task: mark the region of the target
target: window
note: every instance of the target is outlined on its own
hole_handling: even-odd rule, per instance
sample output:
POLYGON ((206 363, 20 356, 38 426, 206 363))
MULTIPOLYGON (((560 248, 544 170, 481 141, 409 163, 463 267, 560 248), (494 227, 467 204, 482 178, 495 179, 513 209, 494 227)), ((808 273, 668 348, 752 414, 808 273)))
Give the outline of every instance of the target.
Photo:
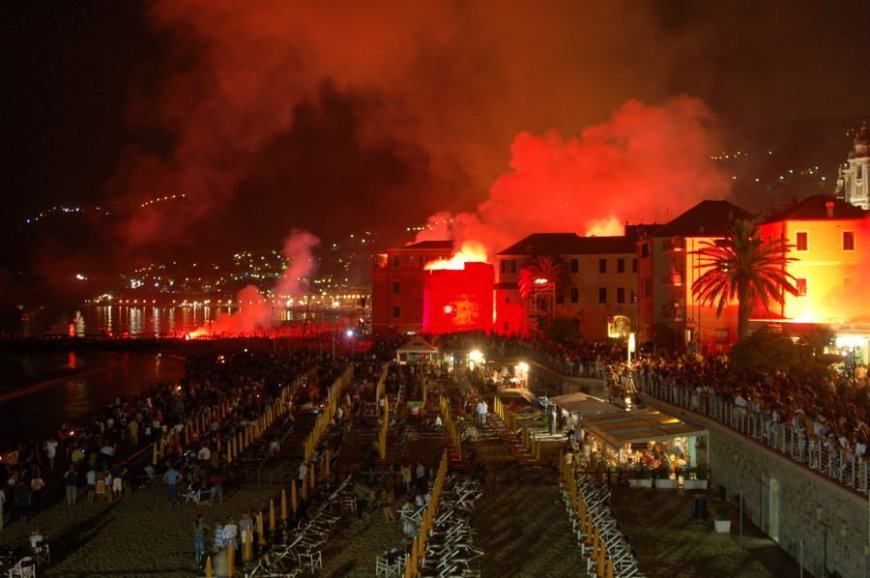
POLYGON ((578 273, 579 269, 579 262, 577 258, 572 258, 570 262, 570 267, 571 273, 578 273))
POLYGON ((650 297, 652 293, 652 278, 648 278, 644 280, 644 284, 643 295, 646 297, 650 297))
POLYGON ((617 294, 616 299, 617 303, 625 303, 625 289, 620 287, 621 288, 617 288, 617 294))
POLYGON ((400 316, 400 307, 396 305, 397 306, 393 306, 393 317, 395 318, 399 318, 400 316))
POLYGON ((623 258, 618 258, 617 261, 617 273, 625 273, 625 259, 623 258))
POLYGON ((855 249, 855 245, 854 232, 850 231, 843 231, 842 242, 842 249, 845 251, 852 251, 855 249))
POLYGON ((579 303, 579 288, 575 287, 572 287, 570 291, 570 299, 571 303, 579 303))
POLYGON ((599 259, 599 273, 603 274, 607 273, 607 259, 599 259))
POLYGON ((637 258, 635 257, 636 258, 632 258, 632 273, 636 274, 637 272, 637 258))
POLYGON ((808 251, 808 232, 796 232, 796 251, 808 251))
POLYGON ((516 273, 516 261, 512 259, 505 259, 500 262, 500 271, 502 274, 509 273, 516 273))
POLYGON ((400 292, 400 282, 398 281, 394 281, 393 284, 393 293, 395 294, 399 294, 400 292))
POLYGON ((506 260, 501 260, 500 263, 500 273, 502 274, 506 273, 506 260))
POLYGON ((641 258, 645 258, 649 257, 649 243, 643 243, 641 246, 641 258))
POLYGON ((599 303, 607 303, 607 288, 601 287, 603 288, 599 288, 599 303))
POLYGON ((393 256, 392 261, 393 267, 399 267, 400 263, 400 258, 397 254, 396 256, 393 256))
POLYGON ((630 293, 630 303, 635 304, 637 303, 637 294, 636 290, 631 290, 630 293))
POLYGON ((797 289, 799 296, 806 296, 807 292, 807 278, 797 278, 795 285, 797 289))

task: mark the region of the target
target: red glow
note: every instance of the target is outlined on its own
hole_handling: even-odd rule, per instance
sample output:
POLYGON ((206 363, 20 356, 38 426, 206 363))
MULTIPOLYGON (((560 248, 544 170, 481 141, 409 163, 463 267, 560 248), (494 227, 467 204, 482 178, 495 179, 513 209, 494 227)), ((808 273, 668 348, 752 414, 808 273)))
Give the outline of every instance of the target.
POLYGON ((488 257, 486 249, 482 244, 471 241, 466 241, 461 247, 450 259, 439 259, 426 264, 425 270, 464 270, 466 263, 488 263, 488 257))
POLYGON ((466 263, 463 269, 439 269, 426 272, 424 282, 423 321, 423 332, 437 334, 470 331, 489 331, 492 327, 492 302, 494 275, 494 267, 485 263, 466 263))
POLYGON ((510 170, 498 178, 489 191, 489 198, 479 205, 474 213, 451 214, 442 212, 430 217, 427 230, 417 236, 418 241, 453 238, 458 247, 471 240, 484 245, 488 254, 494 254, 529 234, 543 232, 575 232, 582 235, 622 235, 625 223, 666 222, 702 199, 723 197, 729 190, 728 180, 709 157, 719 144, 711 128, 714 124, 710 110, 698 99, 683 97, 670 100, 658 107, 631 100, 616 111, 608 122, 583 129, 578 136, 565 137, 553 130, 541 135, 521 133, 515 137, 511 150, 510 170))

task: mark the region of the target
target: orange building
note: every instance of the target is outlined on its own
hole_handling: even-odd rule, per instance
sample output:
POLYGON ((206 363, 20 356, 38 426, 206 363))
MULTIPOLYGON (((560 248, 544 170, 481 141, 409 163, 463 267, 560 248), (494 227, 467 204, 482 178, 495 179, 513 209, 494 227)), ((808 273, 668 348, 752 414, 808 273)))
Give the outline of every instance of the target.
POLYGON ((787 270, 795 277, 799 295, 786 294, 784 304, 769 312, 758 306, 754 311, 754 317, 792 322, 830 325, 835 328, 846 323, 854 323, 862 318, 870 319, 870 304, 863 292, 870 278, 867 266, 870 262, 870 232, 865 210, 832 196, 823 194, 813 196, 769 216, 760 226, 761 234, 769 237, 785 239, 790 246, 789 256, 797 259, 787 265, 787 270))
POLYGON ((419 333, 423 327, 425 266, 432 261, 449 258, 453 252, 453 241, 424 241, 402 247, 388 249, 385 253, 373 255, 372 286, 372 329, 376 332, 384 332, 419 333))
POLYGON ((745 210, 727 201, 703 201, 669 222, 651 231, 637 242, 638 274, 638 343, 652 342, 658 346, 684 351, 716 352, 727 349, 736 339, 737 311, 735 306, 726 307, 721 316, 717 316, 715 307, 704 306, 693 297, 692 285, 707 269, 699 267, 697 251, 707 243, 724 238, 729 232, 734 220, 752 217, 745 210))

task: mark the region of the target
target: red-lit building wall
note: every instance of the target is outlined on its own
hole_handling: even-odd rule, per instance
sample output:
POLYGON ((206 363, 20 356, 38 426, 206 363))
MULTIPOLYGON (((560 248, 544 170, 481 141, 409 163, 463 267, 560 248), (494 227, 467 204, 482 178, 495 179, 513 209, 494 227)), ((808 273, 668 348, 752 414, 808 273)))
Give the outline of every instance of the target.
POLYGON ((425 265, 433 260, 450 258, 453 248, 452 241, 425 242, 403 247, 388 249, 386 253, 378 254, 373 257, 372 282, 372 327, 375 332, 386 332, 417 333, 423 330, 423 302, 425 265))
POLYGON ((492 330, 493 312, 493 294, 494 272, 492 265, 484 263, 466 263, 463 270, 443 269, 425 271, 423 295, 423 329, 424 333, 439 334, 469 331, 488 331, 492 330))

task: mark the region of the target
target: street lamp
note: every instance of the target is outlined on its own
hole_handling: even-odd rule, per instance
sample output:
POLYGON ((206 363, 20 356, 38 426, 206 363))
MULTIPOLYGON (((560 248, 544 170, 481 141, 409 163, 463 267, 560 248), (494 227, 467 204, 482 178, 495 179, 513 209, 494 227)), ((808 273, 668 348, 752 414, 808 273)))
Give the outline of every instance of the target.
POLYGON ((468 357, 470 367, 473 371, 475 368, 475 364, 479 364, 483 362, 484 358, 483 353, 479 350, 476 349, 469 352, 468 357))
POLYGON ((528 382, 528 376, 530 367, 529 364, 523 361, 518 363, 516 367, 519 372, 520 377, 519 377, 521 385, 527 388, 528 382))

